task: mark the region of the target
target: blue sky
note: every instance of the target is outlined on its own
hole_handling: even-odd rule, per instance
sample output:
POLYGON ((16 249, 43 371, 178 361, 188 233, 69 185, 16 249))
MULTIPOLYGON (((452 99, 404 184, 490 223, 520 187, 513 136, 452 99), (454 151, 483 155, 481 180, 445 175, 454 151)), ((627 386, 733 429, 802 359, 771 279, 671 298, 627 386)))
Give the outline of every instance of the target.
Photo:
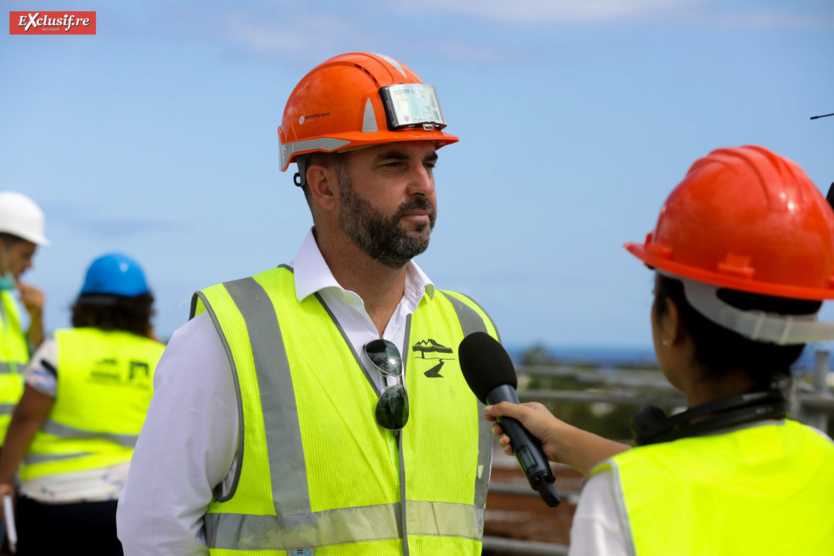
POLYGON ((96 10, 96 36, 0 36, 0 189, 23 191, 45 208, 51 248, 41 250, 26 280, 46 290, 48 329, 69 325, 69 308, 92 258, 117 249, 141 261, 157 299, 156 329, 164 337, 186 321, 191 292, 214 283, 249 275, 292 259, 312 221, 302 195, 292 184, 292 174, 279 172, 276 130, 289 92, 308 70, 331 56, 350 51, 381 52, 400 60, 437 88, 451 131, 462 141, 441 150, 437 173, 439 218, 429 251, 416 260, 439 286, 468 293, 489 311, 509 345, 648 347, 651 274, 620 245, 641 240, 652 229, 663 200, 694 161, 716 147, 758 143, 798 162, 824 193, 834 178, 834 117, 811 121, 810 116, 834 112, 834 4, 829 0, 549 0, 295 1, 223 2, 11 2, 0 0, 3 10, 96 10))

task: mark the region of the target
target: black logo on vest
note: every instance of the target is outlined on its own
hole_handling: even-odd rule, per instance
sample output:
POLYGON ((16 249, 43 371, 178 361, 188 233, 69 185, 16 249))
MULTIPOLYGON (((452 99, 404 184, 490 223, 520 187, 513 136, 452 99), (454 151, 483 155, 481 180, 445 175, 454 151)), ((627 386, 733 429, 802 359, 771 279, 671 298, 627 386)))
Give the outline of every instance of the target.
POLYGON ((438 362, 423 374, 429 378, 444 378, 440 373, 445 361, 455 359, 450 355, 454 354, 452 348, 447 347, 432 339, 428 339, 419 341, 412 346, 412 351, 420 354, 421 359, 433 361, 438 362))

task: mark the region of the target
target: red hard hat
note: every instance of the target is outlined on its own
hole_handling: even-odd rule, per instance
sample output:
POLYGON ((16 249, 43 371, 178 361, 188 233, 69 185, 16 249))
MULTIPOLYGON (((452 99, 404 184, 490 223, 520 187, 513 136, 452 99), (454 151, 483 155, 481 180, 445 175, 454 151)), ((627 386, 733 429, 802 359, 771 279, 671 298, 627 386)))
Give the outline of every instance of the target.
POLYGON ((662 208, 654 231, 648 234, 644 243, 628 243, 624 246, 644 263, 667 273, 718 286, 746 292, 792 298, 818 300, 834 298, 834 213, 826 200, 800 167, 792 161, 758 146, 717 149, 695 162, 683 180, 668 197, 662 208))
POLYGON ((350 53, 334 57, 317 66, 300 81, 291 94, 286 106, 279 131, 281 167, 283 172, 298 155, 319 151, 332 152, 355 147, 403 141, 434 141, 436 148, 459 141, 457 137, 442 132, 445 120, 433 87, 425 83, 408 67, 385 55, 365 53, 350 53))

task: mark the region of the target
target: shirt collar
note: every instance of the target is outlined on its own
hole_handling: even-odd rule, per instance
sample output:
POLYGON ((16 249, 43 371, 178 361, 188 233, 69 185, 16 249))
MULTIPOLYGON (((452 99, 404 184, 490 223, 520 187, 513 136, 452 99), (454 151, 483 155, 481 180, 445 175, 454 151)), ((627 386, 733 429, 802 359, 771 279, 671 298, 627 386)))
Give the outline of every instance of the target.
MULTIPOLYGON (((308 232, 298 252, 290 264, 294 271, 296 296, 299 302, 303 301, 306 297, 327 288, 335 288, 345 291, 332 274, 318 247, 312 227, 308 232)), ((435 285, 413 260, 406 264, 406 296, 410 293, 421 297, 424 292, 432 301, 435 294, 435 285)))

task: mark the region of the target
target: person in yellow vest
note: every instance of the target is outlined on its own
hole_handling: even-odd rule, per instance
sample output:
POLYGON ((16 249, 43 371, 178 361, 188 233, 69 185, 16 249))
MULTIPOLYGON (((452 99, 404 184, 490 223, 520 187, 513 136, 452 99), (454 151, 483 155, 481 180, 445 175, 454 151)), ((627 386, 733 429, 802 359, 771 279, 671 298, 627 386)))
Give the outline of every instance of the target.
POLYGON ((303 190, 314 222, 293 261, 257 275, 203 289, 194 296, 191 320, 173 335, 160 363, 155 392, 118 513, 119 535, 128 554, 250 554, 381 555, 480 554, 493 437, 480 405, 460 372, 457 347, 466 333, 479 330, 498 337, 493 323, 479 306, 462 294, 439 290, 412 259, 427 248, 436 216, 435 167, 438 149, 459 139, 442 131, 447 126, 435 90, 401 62, 381 54, 351 53, 330 58, 305 76, 290 95, 279 131, 282 170, 296 162, 295 183, 303 190))
MULTIPOLYGON (((658 364, 671 384, 686 394, 687 410, 669 417, 651 405, 634 417, 635 448, 606 440, 557 420, 541 404, 500 404, 487 408, 488 419, 514 417, 542 441, 548 457, 587 473, 573 522, 569 555, 704 556, 831 555, 834 551, 834 444, 824 433, 787 418, 786 382, 806 343, 834 339, 834 323, 816 321, 822 300, 834 298, 834 212, 798 164, 758 146, 718 149, 696 162, 663 206, 656 226, 643 243, 626 243, 626 248, 656 273, 650 323, 658 364)), ((513 448, 498 423, 493 429, 509 454, 513 448)))
POLYGON ((88 270, 80 293, 72 308, 72 328, 59 330, 36 351, 25 373, 25 391, 13 414, 0 460, 0 496, 14 494, 13 478, 19 469, 20 485, 16 511, 17 553, 21 555, 59 554, 69 552, 89 554, 123 554, 116 533, 116 504, 127 478, 132 453, 152 396, 154 370, 165 346, 152 337, 153 298, 141 267, 134 259, 116 252, 94 259, 88 270))
POLYGON ((43 212, 30 198, 20 193, 5 191, 0 193, 0 450, 12 412, 23 391, 22 371, 29 360, 30 351, 40 346, 43 340, 43 318, 44 295, 41 290, 20 281, 20 277, 32 266, 32 260, 39 246, 48 246, 49 242, 44 235, 45 221, 43 212), (28 314, 29 320, 28 331, 24 333, 14 291, 19 290, 20 298, 28 314))

